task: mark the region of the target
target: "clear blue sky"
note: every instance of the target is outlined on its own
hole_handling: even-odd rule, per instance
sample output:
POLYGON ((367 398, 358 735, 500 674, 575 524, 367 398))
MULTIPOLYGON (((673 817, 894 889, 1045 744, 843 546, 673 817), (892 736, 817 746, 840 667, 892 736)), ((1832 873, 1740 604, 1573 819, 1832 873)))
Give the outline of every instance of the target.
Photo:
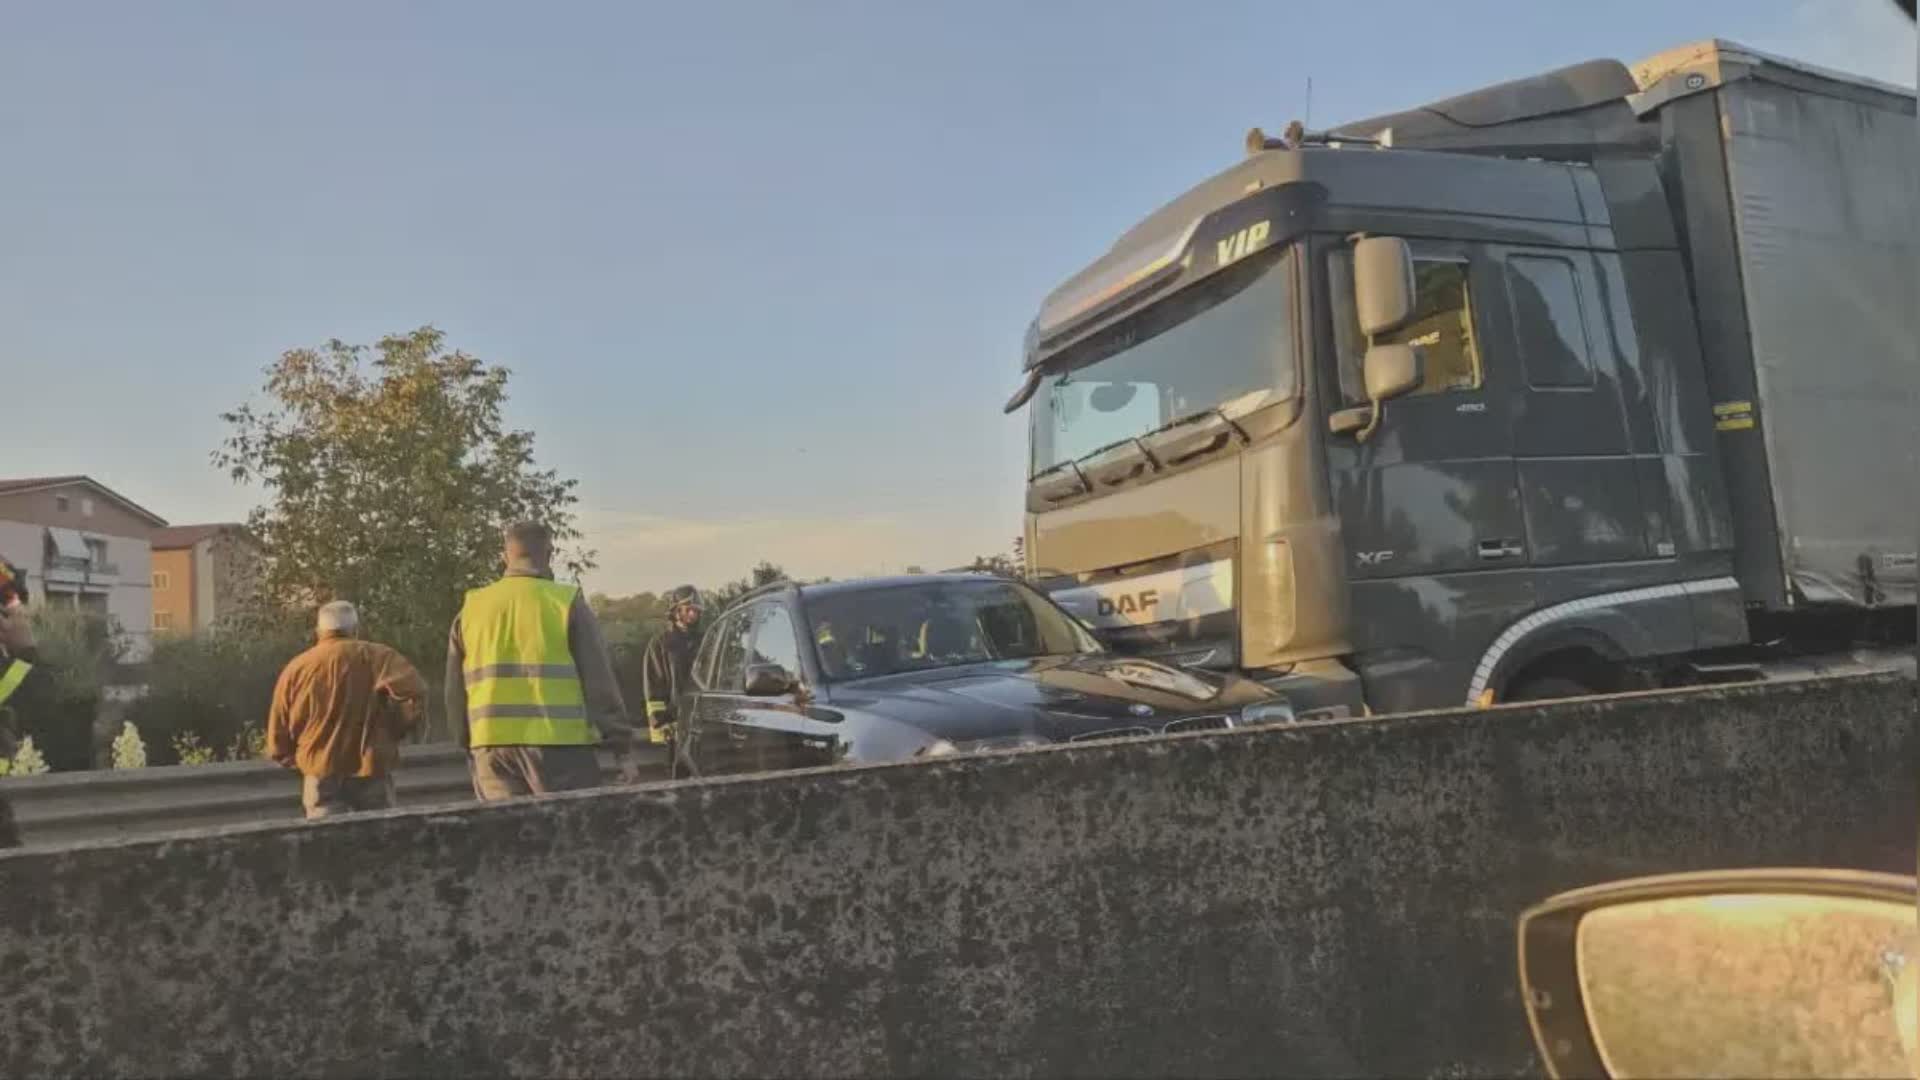
POLYGON ((583 516, 604 566, 588 584, 614 592, 736 575, 762 555, 808 575, 940 565, 1003 547, 1018 530, 1024 434, 998 407, 1013 386, 1022 334, 1042 295, 1165 199, 1236 159, 1249 125, 1278 129, 1299 114, 1311 75, 1315 126, 1406 107, 1489 82, 1601 55, 1631 60, 1710 35, 1911 84, 1915 36, 1887 0, 1667 0, 1470 2, 1083 2, 435 3, 7 3, 0 27, 0 367, 7 385, 0 477, 86 471, 177 522, 241 517, 260 493, 232 486, 206 462, 223 431, 216 415, 252 394, 263 366, 284 348, 437 324, 464 350, 514 368, 513 420, 536 431, 542 461, 582 480, 583 516))

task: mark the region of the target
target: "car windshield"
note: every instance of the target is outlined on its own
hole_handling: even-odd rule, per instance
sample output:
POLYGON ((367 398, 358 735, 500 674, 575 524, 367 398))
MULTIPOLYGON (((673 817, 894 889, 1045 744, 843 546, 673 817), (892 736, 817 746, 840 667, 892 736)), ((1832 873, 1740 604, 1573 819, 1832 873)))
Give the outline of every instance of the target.
POLYGON ((1099 652, 1102 648, 1077 622, 1032 589, 1008 580, 941 581, 836 591, 805 600, 822 674, 830 682, 992 661, 1099 652))
POLYGON ((1034 475, 1127 439, 1153 432, 1172 423, 1231 403, 1244 409, 1292 397, 1297 391, 1294 302, 1286 258, 1223 272, 1145 313, 1116 332, 1102 335, 1084 353, 1044 376, 1033 405, 1031 470, 1034 475))

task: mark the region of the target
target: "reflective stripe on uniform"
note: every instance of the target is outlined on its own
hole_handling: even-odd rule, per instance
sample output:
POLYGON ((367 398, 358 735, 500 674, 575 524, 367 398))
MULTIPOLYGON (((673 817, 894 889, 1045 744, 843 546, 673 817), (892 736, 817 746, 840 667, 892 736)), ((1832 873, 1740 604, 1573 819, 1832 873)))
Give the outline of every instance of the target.
POLYGON ((668 711, 668 706, 665 701, 649 700, 646 703, 646 713, 650 718, 668 711))
POLYGON ((535 577, 508 577, 487 587, 469 592, 460 614, 470 743, 474 747, 590 745, 599 742, 597 731, 588 718, 581 681, 570 652, 567 631, 569 613, 578 593, 578 588, 535 577))
POLYGON ((482 679, 511 677, 528 678, 552 678, 567 679, 576 677, 576 671, 572 664, 509 663, 495 663, 465 668, 463 675, 469 684, 482 679))
POLYGON ((15 659, 0 676, 0 707, 4 705, 18 689, 32 668, 31 664, 25 661, 15 659))

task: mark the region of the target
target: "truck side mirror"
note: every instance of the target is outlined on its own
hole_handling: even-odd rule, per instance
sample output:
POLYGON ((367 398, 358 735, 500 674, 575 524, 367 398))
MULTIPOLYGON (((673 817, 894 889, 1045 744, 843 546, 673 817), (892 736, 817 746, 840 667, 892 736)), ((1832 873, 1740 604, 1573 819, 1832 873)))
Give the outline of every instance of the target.
POLYGON ((1369 237, 1356 242, 1353 253, 1355 300, 1361 331, 1370 338, 1397 330, 1412 317, 1415 305, 1416 288, 1412 256, 1406 240, 1395 237, 1369 237))
POLYGON ((1368 405, 1338 411, 1329 418, 1329 429, 1335 434, 1355 434, 1357 441, 1365 442, 1379 426, 1382 402, 1414 390, 1421 381, 1420 357, 1410 345, 1372 343, 1375 337, 1402 328, 1415 312, 1416 284, 1410 248, 1405 240, 1395 237, 1369 237, 1358 240, 1353 247, 1354 301, 1360 327, 1370 343, 1362 365, 1368 405))
POLYGON ((1377 344, 1369 347, 1363 362, 1364 385, 1369 399, 1375 403, 1387 401, 1406 394, 1419 386, 1422 378, 1421 356, 1413 346, 1405 344, 1377 344))
POLYGON ((1335 434, 1355 434, 1358 441, 1366 441, 1378 426, 1383 402, 1407 394, 1419 386, 1423 377, 1422 355, 1415 347, 1404 344, 1378 344, 1369 347, 1363 362, 1363 377, 1369 404, 1337 411, 1329 419, 1329 430, 1335 434))

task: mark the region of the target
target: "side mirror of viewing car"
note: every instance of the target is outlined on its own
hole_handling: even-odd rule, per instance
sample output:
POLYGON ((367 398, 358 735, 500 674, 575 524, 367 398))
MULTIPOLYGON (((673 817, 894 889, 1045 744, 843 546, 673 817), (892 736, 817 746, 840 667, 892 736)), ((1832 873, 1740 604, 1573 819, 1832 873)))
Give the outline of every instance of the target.
POLYGON ((1759 1077, 1904 1076, 1920 1079, 1920 932, 1916 926, 1916 879, 1853 871, 1793 869, 1694 873, 1630 880, 1564 893, 1522 914, 1518 930, 1522 996, 1541 1059, 1553 1077, 1693 1076, 1759 1077))
POLYGON ((745 695, 753 697, 774 697, 792 692, 795 686, 795 678, 781 666, 776 664, 758 664, 747 667, 745 674, 745 695))
POLYGON ((1337 411, 1329 419, 1329 427, 1333 434, 1356 433, 1360 441, 1365 441, 1378 426, 1383 402, 1408 394, 1422 382, 1422 357, 1414 346, 1403 344, 1378 344, 1369 347, 1363 362, 1363 377, 1369 405, 1337 411))

